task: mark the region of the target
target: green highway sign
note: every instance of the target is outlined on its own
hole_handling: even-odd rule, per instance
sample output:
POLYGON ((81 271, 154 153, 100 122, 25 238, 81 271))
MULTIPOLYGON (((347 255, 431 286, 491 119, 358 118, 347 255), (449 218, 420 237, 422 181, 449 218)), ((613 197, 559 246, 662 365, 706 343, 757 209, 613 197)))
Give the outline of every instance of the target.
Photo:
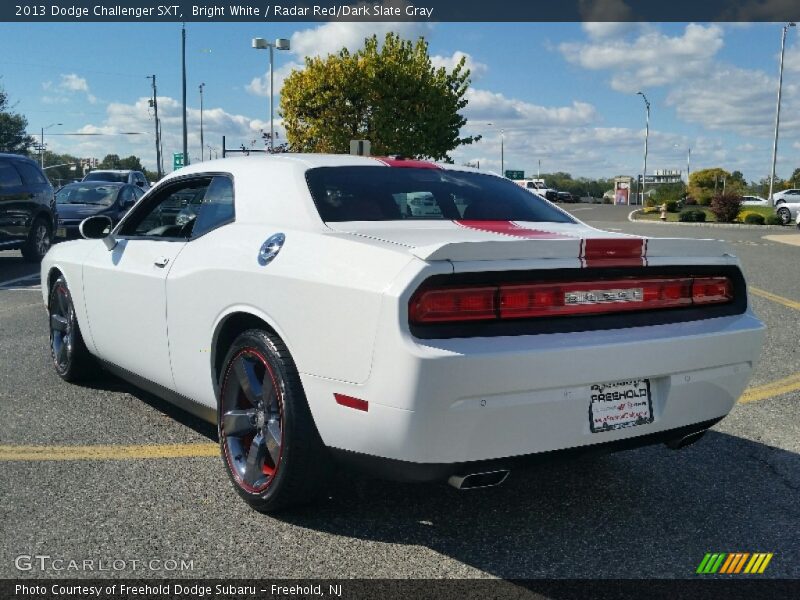
POLYGON ((173 153, 173 170, 176 170, 184 166, 184 156, 182 152, 178 153, 173 153))
POLYGON ((511 179, 524 179, 524 171, 509 170, 505 170, 505 177, 511 179))

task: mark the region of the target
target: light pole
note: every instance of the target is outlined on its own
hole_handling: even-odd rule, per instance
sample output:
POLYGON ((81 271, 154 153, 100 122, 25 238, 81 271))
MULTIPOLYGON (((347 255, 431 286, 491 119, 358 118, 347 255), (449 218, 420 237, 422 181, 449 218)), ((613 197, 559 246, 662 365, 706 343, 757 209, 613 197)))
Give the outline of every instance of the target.
MULTIPOLYGON (((200 100, 200 139, 201 153, 200 162, 204 161, 204 139, 203 116, 203 91, 206 84, 202 82, 199 86, 200 100)), ((209 156, 210 159, 210 153, 209 156)))
POLYGON ((541 159, 538 159, 537 175, 537 179, 540 179, 541 177, 541 159))
POLYGON ((44 142, 44 131, 52 127, 57 126, 61 126, 63 123, 53 123, 49 125, 41 128, 40 147, 41 151, 40 158, 40 165, 44 170, 44 149, 45 151, 44 142))
POLYGON ((252 47, 255 49, 269 49, 270 71, 270 153, 274 151, 274 53, 274 49, 283 50, 290 50, 290 40, 282 38, 277 38, 273 44, 262 38, 252 38, 252 47))
POLYGON ((184 157, 183 165, 184 167, 189 165, 190 161, 188 153, 187 130, 187 112, 186 73, 186 37, 185 22, 182 25, 182 82, 182 100, 183 108, 182 113, 183 159, 184 157))
POLYGON ((500 129, 501 139, 501 175, 505 178, 504 161, 504 129, 500 129))
POLYGON ((650 104, 646 96, 643 92, 639 91, 636 95, 641 95, 644 101, 646 109, 646 131, 644 149, 644 159, 642 179, 642 205, 644 205, 645 200, 646 184, 647 162, 648 151, 649 131, 650 108, 650 104))
MULTIPOLYGON (((690 165, 691 147, 687 147, 687 155, 686 162, 687 168, 686 172, 687 172, 686 178, 687 194, 688 196, 688 191, 690 172, 690 165)), ((678 149, 683 149, 680 145, 674 143, 673 148, 678 149)))
POLYGON ((769 194, 768 198, 770 206, 774 206, 773 190, 775 177, 778 141, 780 116, 784 59, 785 45, 788 29, 797 25, 793 22, 790 22, 783 26, 782 31, 778 87, 776 113, 773 146, 771 174, 770 179, 769 194))

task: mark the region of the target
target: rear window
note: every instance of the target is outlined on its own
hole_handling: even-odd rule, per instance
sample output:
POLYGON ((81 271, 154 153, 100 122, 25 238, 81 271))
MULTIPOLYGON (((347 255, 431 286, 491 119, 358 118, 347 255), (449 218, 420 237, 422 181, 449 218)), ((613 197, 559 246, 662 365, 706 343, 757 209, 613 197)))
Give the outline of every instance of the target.
POLYGON ((94 172, 90 172, 84 179, 84 181, 100 181, 111 182, 128 183, 128 173, 117 173, 106 171, 96 171, 94 172))
POLYGON ((356 166, 342 167, 321 167, 308 170, 306 176, 310 191, 322 220, 326 222, 361 221, 450 220, 527 221, 572 223, 572 219, 542 199, 509 180, 486 174, 435 169, 356 166))

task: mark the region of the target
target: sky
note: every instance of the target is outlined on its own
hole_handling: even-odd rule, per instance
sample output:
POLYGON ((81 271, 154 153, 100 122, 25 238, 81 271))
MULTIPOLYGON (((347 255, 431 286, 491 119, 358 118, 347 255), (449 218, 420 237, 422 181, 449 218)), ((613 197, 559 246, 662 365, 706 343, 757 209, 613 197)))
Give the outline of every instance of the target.
MULTIPOLYGON (((781 24, 497 23, 208 23, 187 23, 187 97, 190 158, 200 159, 200 83, 204 83, 204 142, 220 154, 222 135, 227 135, 228 146, 250 145, 269 124, 268 52, 251 49, 251 37, 291 38, 291 51, 275 52, 276 92, 289 71, 302 66, 304 57, 361 47, 366 36, 393 31, 407 38, 426 37, 434 65, 452 66, 463 55, 472 71, 463 135, 482 135, 480 142, 454 150, 451 155, 458 164, 469 162, 500 172, 502 136, 506 169, 523 170, 528 177, 540 172, 566 171, 577 177, 609 177, 642 173, 646 106, 636 91, 644 91, 651 103, 648 174, 657 169, 686 169, 687 153, 691 147, 691 170, 717 166, 742 172, 749 181, 769 176, 773 140, 781 24)), ((156 74, 166 170, 171 170, 171 153, 181 151, 180 23, 3 23, 0 38, 0 83, 29 123, 29 132, 38 136, 45 126, 45 142, 49 150, 100 159, 107 154, 139 155, 148 169, 156 165, 149 75, 156 74), (77 132, 111 134, 99 136, 63 135, 77 132), (142 132, 124 137, 118 132, 142 132)), ((794 28, 787 38, 777 175, 786 178, 800 163, 800 45, 794 28)), ((276 96, 276 124, 282 139, 276 96)))

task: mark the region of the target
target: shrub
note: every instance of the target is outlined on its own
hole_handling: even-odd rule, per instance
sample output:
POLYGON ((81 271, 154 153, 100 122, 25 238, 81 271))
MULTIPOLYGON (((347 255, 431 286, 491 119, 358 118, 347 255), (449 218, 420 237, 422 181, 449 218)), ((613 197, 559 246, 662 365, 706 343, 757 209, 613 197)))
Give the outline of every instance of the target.
POLYGON ((706 214, 703 210, 697 209, 684 209, 679 215, 679 221, 684 222, 705 222, 706 218, 706 214))
POLYGON ((758 213, 748 212, 743 216, 742 221, 747 224, 752 224, 763 225, 765 224, 765 220, 764 216, 758 213))
POLYGON ((605 204, 611 204, 613 203, 613 199, 608 197, 603 196, 602 203, 605 204))
POLYGON ((658 207, 652 206, 648 207, 646 207, 642 210, 643 214, 651 214, 658 213, 659 211, 658 207))
POLYGON ((706 197, 702 197, 697 200, 697 204, 701 206, 709 206, 711 201, 711 199, 706 197))
POLYGON ((731 193, 729 194, 723 194, 716 196, 711 200, 710 209, 718 222, 722 222, 729 223, 734 221, 737 217, 740 211, 743 199, 740 195, 731 193))
POLYGON ((645 199, 644 203, 645 207, 655 207, 659 205, 655 198, 649 196, 645 199))
POLYGON ((765 224, 770 225, 782 225, 782 222, 779 216, 775 214, 771 214, 767 216, 765 220, 765 224))
POLYGON ((678 212, 679 205, 677 200, 668 200, 665 202, 666 206, 667 212, 678 212))
POLYGON ((695 206, 698 204, 697 200, 690 196, 687 196, 684 200, 684 205, 687 206, 695 206))

